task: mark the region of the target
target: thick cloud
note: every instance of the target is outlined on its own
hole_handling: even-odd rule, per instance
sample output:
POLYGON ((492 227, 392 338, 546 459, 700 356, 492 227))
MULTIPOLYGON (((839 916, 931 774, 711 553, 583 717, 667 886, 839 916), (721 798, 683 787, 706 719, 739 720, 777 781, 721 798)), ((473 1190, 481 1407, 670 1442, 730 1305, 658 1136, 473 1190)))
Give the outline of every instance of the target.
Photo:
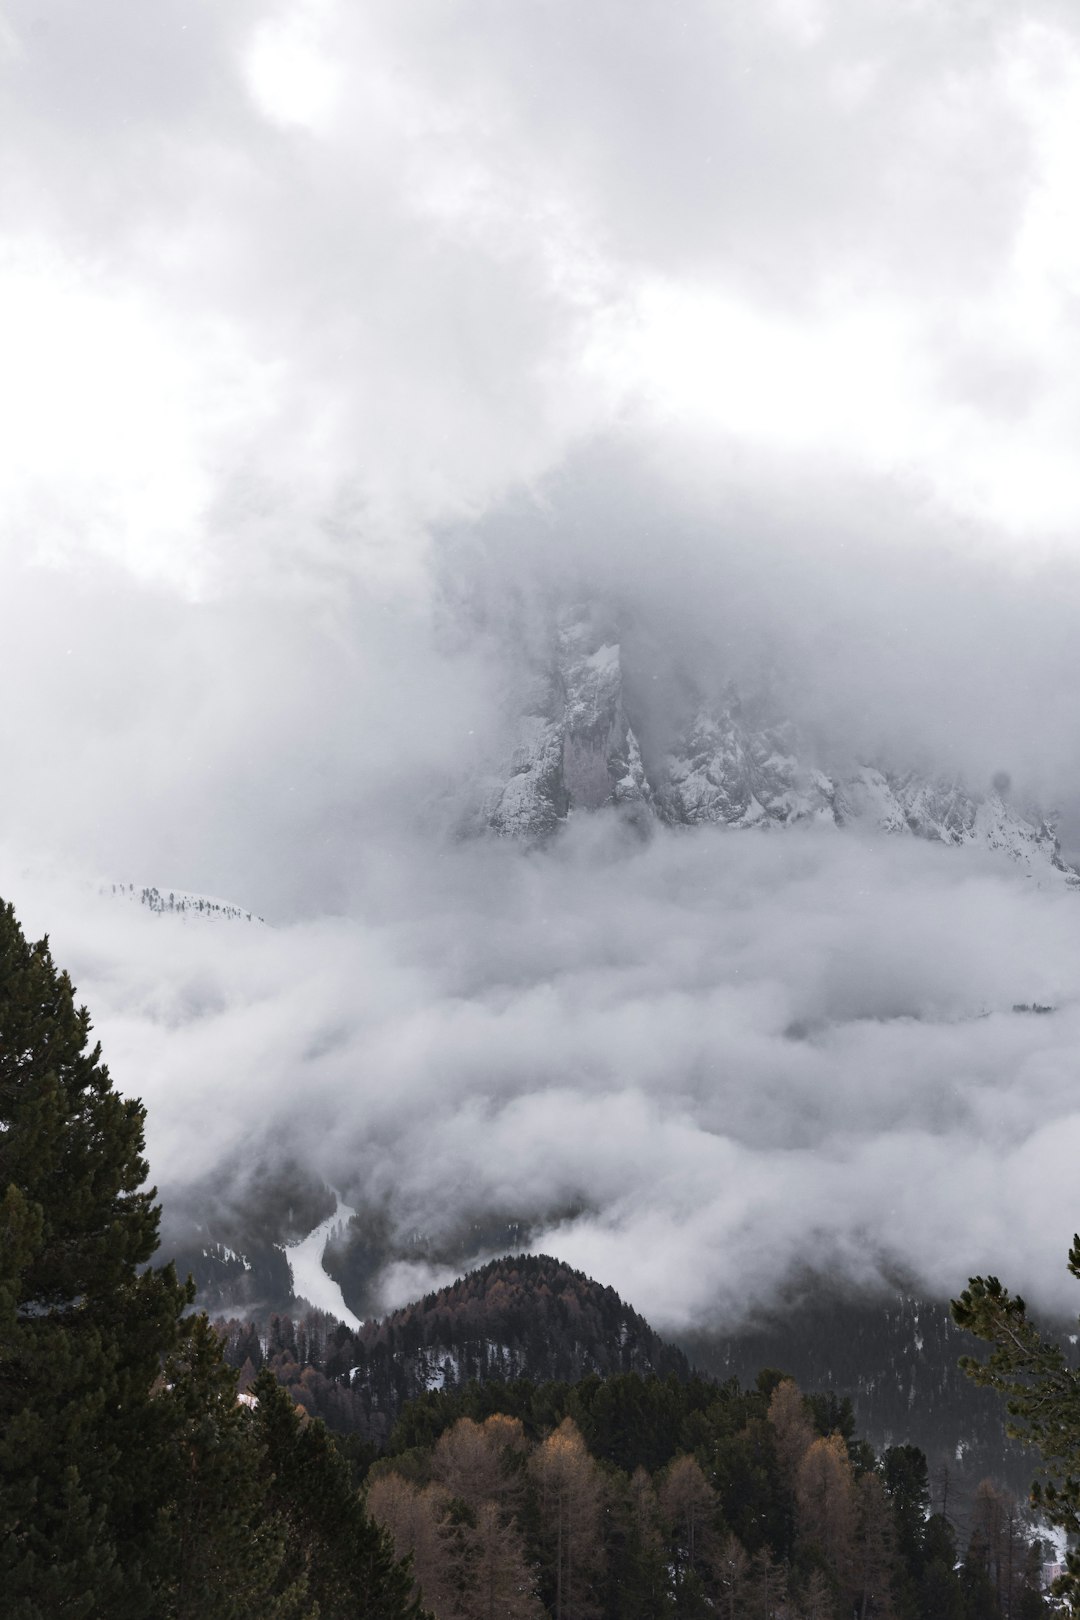
MULTIPOLYGON (((180 921, 25 879, 18 894, 29 928, 52 923, 55 952, 73 968, 119 1082, 148 1102, 152 1168, 167 1197, 249 1161, 266 1145, 294 1156, 356 1204, 385 1211, 398 1233, 449 1231, 464 1217, 550 1218, 538 1243, 616 1285, 662 1325, 736 1319, 807 1263, 862 1282, 901 1274, 939 1292, 957 1289, 974 1268, 997 1270, 1037 1296, 1065 1305, 1060 1259, 1075 1223, 1070 1166, 1078 1147, 1074 1052, 1080 1029, 1076 894, 1036 888, 994 858, 902 841, 800 829, 774 836, 704 830, 627 847, 618 828, 599 817, 542 854, 462 845, 440 856, 402 845, 373 866, 368 904, 355 917, 279 928, 180 921), (1014 1003, 1054 1005, 1054 1014, 1014 1013, 1014 1003)), ((390 1282, 406 1293, 417 1281, 408 1268, 390 1282)))
POLYGON ((56 4, 11 0, 0 20, 0 759, 0 883, 73 966, 123 1085, 149 1100, 155 1175, 177 1189, 259 1137, 284 1134, 347 1195, 385 1196, 402 1225, 453 1217, 463 1184, 483 1209, 539 1212, 557 1224, 544 1240, 672 1323, 738 1309, 809 1257, 862 1276, 899 1263, 938 1289, 985 1265, 1050 1290, 1068 1232, 1076 896, 1037 891, 960 853, 803 834, 770 840, 702 833, 630 848, 601 820, 544 853, 456 845, 445 835, 500 729, 517 647, 551 598, 594 592, 617 611, 642 728, 661 734, 681 681, 766 687, 830 762, 873 755, 985 781, 1007 771, 1017 793, 1059 805, 1079 846, 1077 460, 1076 178, 1080 34, 1069 7, 781 0, 753 6, 494 3, 56 4), (220 893, 267 915, 275 930, 183 928, 77 894, 64 872, 220 893), (1012 1016, 1013 1002, 1054 1002, 1053 1018, 1012 1016))

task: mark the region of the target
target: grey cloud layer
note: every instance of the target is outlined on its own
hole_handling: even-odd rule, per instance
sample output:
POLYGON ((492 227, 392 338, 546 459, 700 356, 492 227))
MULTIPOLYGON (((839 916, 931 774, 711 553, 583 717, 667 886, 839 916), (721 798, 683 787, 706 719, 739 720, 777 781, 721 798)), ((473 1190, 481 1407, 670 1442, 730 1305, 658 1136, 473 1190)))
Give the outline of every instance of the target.
POLYGON ((865 1282, 900 1273, 938 1291, 956 1290, 973 1268, 995 1268, 1029 1291, 1063 1305, 1058 1254, 1075 1224, 1070 1167, 1080 1136, 1073 1057, 1080 1021, 1076 895, 1037 890, 991 859, 909 843, 828 833, 667 835, 630 850, 603 818, 533 858, 498 848, 460 848, 440 859, 403 849, 404 889, 388 880, 366 916, 276 930, 181 923, 26 883, 20 896, 29 928, 51 924, 55 951, 73 967, 119 1082, 148 1101, 152 1171, 168 1197, 267 1140, 285 1146, 355 1202, 384 1202, 400 1230, 444 1231, 463 1215, 556 1216, 538 1242, 617 1286, 662 1325, 736 1318, 809 1261, 865 1282), (1013 1014, 1015 1001, 1054 1003, 1053 1016, 1013 1014))
POLYGON ((1076 897, 1042 894, 956 853, 799 834, 775 841, 703 833, 628 849, 602 821, 543 854, 453 846, 443 836, 502 722, 509 631, 569 590, 600 594, 621 611, 642 707, 662 731, 681 679, 766 681, 826 753, 885 754, 984 780, 996 770, 1069 813, 1079 843, 1075 422, 1080 359, 1074 287, 1076 21, 1066 6, 822 3, 593 5, 242 3, 231 6, 11 1, 0 20, 0 434, 0 755, 5 765, 0 882, 80 980, 122 1084, 149 1100, 155 1175, 175 1187, 212 1168, 267 1124, 345 1191, 385 1191, 402 1223, 448 1219, 465 1183, 485 1207, 592 1211, 544 1239, 668 1323, 740 1308, 810 1252, 860 1276, 897 1261, 942 1290, 984 1265, 1051 1291, 1068 1233, 1077 1130, 1069 1052, 1075 1037, 1076 897), (273 932, 210 932, 72 899, 68 886, 21 879, 28 850, 107 878, 218 892, 284 924, 273 932), (1057 1002, 1053 1019, 1012 1017, 1013 1001, 1057 1002))
POLYGON ((1051 228, 1069 191, 1067 122, 1078 41, 1059 7, 901 8, 793 0, 749 8, 624 6, 345 5, 326 0, 230 6, 52 6, 18 0, 6 9, 0 54, 5 90, 4 212, 5 426, 25 472, 0 479, 20 549, 82 561, 102 553, 174 586, 244 597, 255 580, 288 589, 333 589, 343 573, 422 593, 427 524, 480 511, 510 488, 548 473, 571 448, 630 414, 709 420, 709 390, 730 400, 709 433, 744 446, 790 414, 793 389, 816 455, 882 462, 994 521, 1010 503, 1054 528, 1075 517, 1064 431, 1073 411, 1072 240, 1051 228), (710 299, 735 321, 726 339, 709 339, 710 299), (844 355, 882 340, 877 376, 844 355))

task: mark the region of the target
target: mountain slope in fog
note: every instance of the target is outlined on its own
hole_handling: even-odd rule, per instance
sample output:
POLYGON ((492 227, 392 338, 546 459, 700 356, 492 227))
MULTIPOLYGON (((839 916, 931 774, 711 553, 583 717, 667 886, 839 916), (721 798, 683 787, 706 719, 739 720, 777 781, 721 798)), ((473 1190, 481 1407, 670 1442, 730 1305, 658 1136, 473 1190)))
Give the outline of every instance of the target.
POLYGON ((1000 778, 984 793, 970 791, 962 782, 867 760, 841 771, 819 769, 812 750, 793 724, 743 700, 731 683, 711 702, 688 685, 683 697, 683 716, 645 760, 632 690, 615 619, 589 604, 557 613, 546 650, 523 681, 509 749, 482 790, 479 822, 500 835, 534 841, 551 835, 572 813, 612 807, 643 829, 656 822, 677 826, 713 824, 736 828, 784 826, 807 821, 907 835, 1004 854, 1039 880, 1078 884, 1080 878, 1063 860, 1053 823, 1037 809, 1012 803, 1007 779, 1000 778))

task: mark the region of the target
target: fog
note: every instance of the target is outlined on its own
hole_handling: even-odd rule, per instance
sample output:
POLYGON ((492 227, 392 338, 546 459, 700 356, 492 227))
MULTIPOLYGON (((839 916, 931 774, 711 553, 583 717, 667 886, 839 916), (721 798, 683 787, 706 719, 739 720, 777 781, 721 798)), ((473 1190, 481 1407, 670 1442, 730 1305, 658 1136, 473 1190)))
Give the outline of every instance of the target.
MULTIPOLYGON (((395 1231, 440 1234, 463 1215, 540 1220, 535 1243, 613 1284, 661 1326, 737 1321, 807 1263, 859 1282, 901 1277, 939 1293, 959 1289, 973 1269, 993 1269, 1057 1306, 1068 1303, 1062 1258, 1076 1220, 1069 1165, 1078 1143, 1074 1050, 1080 1029, 1080 957, 1073 891, 1039 889, 986 855, 817 828, 764 836, 707 829, 628 845, 619 826, 602 815, 528 857, 502 846, 461 846, 440 856, 398 845, 373 877, 368 914, 278 928, 156 917, 129 903, 25 878, 15 896, 31 931, 54 921, 53 948, 77 978, 118 1081, 147 1101, 150 1158, 165 1197, 207 1177, 223 1200, 243 1196, 244 1168, 266 1151, 292 1155, 354 1203, 388 1211, 395 1231), (1015 1003, 1053 1005, 1054 1014, 1014 1013, 1015 1003)), ((406 1270, 395 1279, 399 1299, 429 1277, 406 1270)))
MULTIPOLYGON (((1078 325, 1080 32, 1070 7, 774 0, 758 5, 526 5, 243 0, 231 6, 11 1, 0 15, 0 531, 0 890, 73 971, 120 1087, 147 1100, 152 1173, 167 1197, 283 1142, 352 1202, 381 1201, 403 1232, 483 1211, 538 1219, 537 1243, 615 1285, 662 1327, 738 1318, 809 1260, 856 1280, 901 1275, 943 1293, 985 1268, 1058 1304, 1072 1209, 1078 894, 1034 885, 988 856, 827 830, 658 832, 642 845, 602 815, 533 850, 457 836, 479 780, 504 750, 523 659, 555 602, 600 600, 618 625, 645 744, 660 749, 683 690, 765 692, 827 769, 872 760, 985 785, 1007 772, 1017 802, 1058 812, 1066 854, 1080 856, 1078 325), (183 924, 98 895, 114 881, 217 894, 265 917, 267 926, 183 924)), ((386 1286, 402 1295, 424 1279, 404 1270, 386 1286)))

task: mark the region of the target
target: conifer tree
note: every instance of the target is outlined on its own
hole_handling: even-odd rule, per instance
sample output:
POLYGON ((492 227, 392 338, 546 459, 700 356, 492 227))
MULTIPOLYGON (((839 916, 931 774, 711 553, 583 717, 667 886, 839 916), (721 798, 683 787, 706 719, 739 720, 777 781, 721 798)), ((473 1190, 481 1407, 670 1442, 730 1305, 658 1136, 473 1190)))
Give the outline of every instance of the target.
POLYGON ((264 1450, 265 1505, 284 1525, 286 1537, 285 1575, 292 1581, 305 1580, 320 1620, 417 1620, 421 1610, 411 1594, 412 1578, 408 1567, 396 1562, 391 1538, 369 1517, 351 1481, 349 1468, 321 1420, 300 1418, 288 1394, 265 1368, 253 1382, 255 1428, 264 1450))
MULTIPOLYGON (((1010 1293, 995 1276, 970 1278, 968 1289, 952 1302, 952 1314, 958 1325, 988 1342, 992 1352, 985 1362, 965 1356, 960 1364, 977 1385, 993 1387, 1005 1396, 1008 1415, 1007 1433, 1039 1449, 1049 1481, 1036 1480, 1032 1487, 1031 1502, 1050 1523, 1062 1527, 1073 1537, 1080 1535, 1080 1374, 1057 1344, 1045 1339, 1028 1315, 1024 1298, 1010 1293)), ((1056 1583, 1055 1592, 1069 1604, 1068 1613, 1080 1614, 1080 1553, 1070 1550, 1066 1555, 1066 1574, 1056 1583)), ((1074 1235, 1067 1266, 1074 1278, 1080 1279, 1080 1235, 1074 1235)))
POLYGON ((281 1515, 268 1511, 264 1481, 266 1459, 251 1410, 237 1399, 236 1374, 224 1361, 221 1342, 204 1314, 193 1318, 182 1345, 167 1363, 158 1401, 167 1417, 168 1438, 159 1460, 164 1498, 151 1544, 156 1594, 155 1620, 315 1620, 316 1606, 309 1598, 306 1574, 287 1567, 287 1531, 281 1515))
POLYGON ((115 1092, 84 1009, 76 1009, 70 978, 54 966, 47 941, 27 943, 10 906, 0 903, 0 1582, 8 1620, 73 1620, 83 1615, 139 1616, 154 1612, 143 1548, 154 1508, 153 1451, 158 1429, 149 1394, 163 1356, 177 1341, 179 1317, 190 1296, 171 1269, 143 1270, 156 1248, 159 1211, 145 1180, 142 1105, 115 1092))

